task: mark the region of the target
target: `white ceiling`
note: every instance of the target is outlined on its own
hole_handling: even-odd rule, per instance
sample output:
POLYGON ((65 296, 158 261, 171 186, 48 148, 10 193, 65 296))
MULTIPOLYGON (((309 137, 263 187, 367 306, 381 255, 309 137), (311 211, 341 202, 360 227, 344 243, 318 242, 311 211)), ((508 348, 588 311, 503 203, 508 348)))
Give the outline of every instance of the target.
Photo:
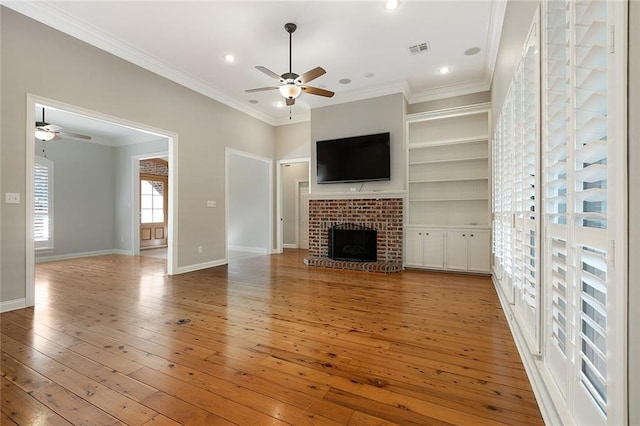
POLYGON ((284 124, 308 119, 311 108, 401 92, 412 103, 489 90, 504 13, 506 0, 474 0, 404 1, 396 11, 386 11, 380 1, 87 1, 4 2, 8 7, 130 61, 271 124, 284 124), (327 73, 308 84, 337 92, 332 99, 302 93, 292 109, 275 107, 274 103, 282 99, 277 90, 246 94, 245 89, 274 85, 274 81, 253 67, 261 64, 280 75, 288 70, 288 35, 283 28, 288 21, 299 25, 293 36, 293 72, 301 74, 317 66, 323 67, 327 73), (409 47, 424 42, 429 44, 431 50, 415 55, 410 54, 409 47), (231 64, 222 60, 226 53, 236 54, 238 61, 231 64), (451 66, 452 72, 444 76, 438 72, 442 66, 451 66), (481 49, 477 55, 465 55, 466 50, 475 47, 481 49), (349 84, 340 83, 342 79, 352 80, 349 84))

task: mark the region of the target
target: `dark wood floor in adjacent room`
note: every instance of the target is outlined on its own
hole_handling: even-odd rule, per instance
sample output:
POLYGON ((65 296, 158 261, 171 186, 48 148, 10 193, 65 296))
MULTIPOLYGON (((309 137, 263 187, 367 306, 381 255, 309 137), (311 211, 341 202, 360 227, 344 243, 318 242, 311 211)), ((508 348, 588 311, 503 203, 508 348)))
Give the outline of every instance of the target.
POLYGON ((414 271, 383 274, 304 267, 304 251, 285 250, 285 254, 244 259, 225 266, 167 278, 163 260, 149 257, 107 256, 37 264, 36 307, 1 314, 2 352, 1 424, 42 424, 148 425, 181 424, 293 425, 484 424, 535 425, 543 422, 490 278, 414 271), (181 325, 175 322, 185 318, 191 321, 181 325))

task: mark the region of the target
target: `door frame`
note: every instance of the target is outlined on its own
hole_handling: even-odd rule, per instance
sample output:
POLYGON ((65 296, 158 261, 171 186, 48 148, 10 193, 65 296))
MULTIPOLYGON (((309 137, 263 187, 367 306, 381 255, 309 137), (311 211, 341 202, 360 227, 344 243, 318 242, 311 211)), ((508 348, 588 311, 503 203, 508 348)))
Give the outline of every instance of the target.
POLYGON ((301 248, 300 245, 300 190, 301 184, 306 183, 310 191, 310 183, 308 179, 296 179, 295 182, 296 189, 295 202, 296 204, 295 213, 296 229, 295 227, 296 243, 296 248, 301 248))
POLYGON ((168 147, 169 161, 173 166, 173 172, 169 177, 169 188, 170 188, 168 212, 168 236, 170 240, 167 252, 167 275, 173 275, 177 270, 177 256, 174 255, 177 249, 178 197, 178 133, 163 129, 156 128, 148 125, 62 102, 30 93, 27 93, 26 99, 25 146, 26 157, 25 171, 26 175, 25 206, 25 228, 26 232, 25 251, 25 307, 34 306, 35 302, 35 243, 33 233, 34 203, 34 183, 35 147, 33 133, 33 124, 36 120, 35 113, 35 104, 40 104, 88 117, 97 120, 104 121, 127 127, 168 139, 168 147))
MULTIPOLYGON (((285 164, 308 163, 308 168, 309 174, 308 178, 309 184, 311 181, 311 160, 309 156, 300 158, 277 160, 276 177, 276 202, 277 208, 276 217, 278 218, 276 226, 277 227, 276 234, 276 248, 274 252, 279 254, 283 253, 283 199, 282 188, 283 184, 282 177, 282 168, 285 164)), ((296 227, 296 242, 298 239, 298 231, 296 227)), ((311 186, 309 186, 309 191, 311 194, 311 186)), ((296 212, 298 211, 298 207, 296 207, 296 212)))
POLYGON ((268 217, 267 228, 267 243, 265 254, 269 255, 274 252, 273 245, 273 159, 255 154, 228 147, 225 147, 225 163, 224 167, 225 173, 225 262, 228 263, 229 257, 229 155, 235 155, 263 162, 267 164, 268 168, 268 175, 267 179, 268 189, 268 198, 267 213, 268 217))
MULTIPOLYGON (((132 204, 133 208, 132 239, 132 251, 134 255, 140 255, 140 169, 140 161, 143 160, 161 157, 168 157, 169 151, 161 151, 159 152, 132 155, 132 169, 133 179, 132 204)), ((172 164, 169 158, 168 163, 169 170, 168 185, 167 191, 168 189, 169 196, 167 201, 168 205, 171 201, 172 189, 169 182, 172 172, 172 164)), ((169 232, 167 230, 167 249, 171 245, 169 232)))

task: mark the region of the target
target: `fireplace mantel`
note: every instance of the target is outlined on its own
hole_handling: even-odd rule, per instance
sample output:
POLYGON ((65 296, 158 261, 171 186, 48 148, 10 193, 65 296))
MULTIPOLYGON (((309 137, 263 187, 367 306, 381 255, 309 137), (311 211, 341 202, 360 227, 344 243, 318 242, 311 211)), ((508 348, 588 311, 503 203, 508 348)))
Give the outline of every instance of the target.
POLYGON ((407 196, 407 191, 401 190, 403 191, 366 191, 360 192, 356 191, 352 192, 341 192, 331 193, 315 192, 309 193, 309 200, 334 200, 357 199, 381 199, 400 198, 405 200, 407 196))

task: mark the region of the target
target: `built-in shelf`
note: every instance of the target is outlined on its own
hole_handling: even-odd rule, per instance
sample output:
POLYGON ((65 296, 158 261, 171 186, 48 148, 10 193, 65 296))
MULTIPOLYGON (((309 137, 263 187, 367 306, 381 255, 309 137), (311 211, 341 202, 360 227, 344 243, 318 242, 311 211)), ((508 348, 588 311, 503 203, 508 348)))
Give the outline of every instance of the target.
POLYGON ((452 226, 476 223, 486 227, 489 223, 490 196, 489 141, 488 134, 490 104, 481 104, 408 117, 408 179, 407 226, 452 226))

